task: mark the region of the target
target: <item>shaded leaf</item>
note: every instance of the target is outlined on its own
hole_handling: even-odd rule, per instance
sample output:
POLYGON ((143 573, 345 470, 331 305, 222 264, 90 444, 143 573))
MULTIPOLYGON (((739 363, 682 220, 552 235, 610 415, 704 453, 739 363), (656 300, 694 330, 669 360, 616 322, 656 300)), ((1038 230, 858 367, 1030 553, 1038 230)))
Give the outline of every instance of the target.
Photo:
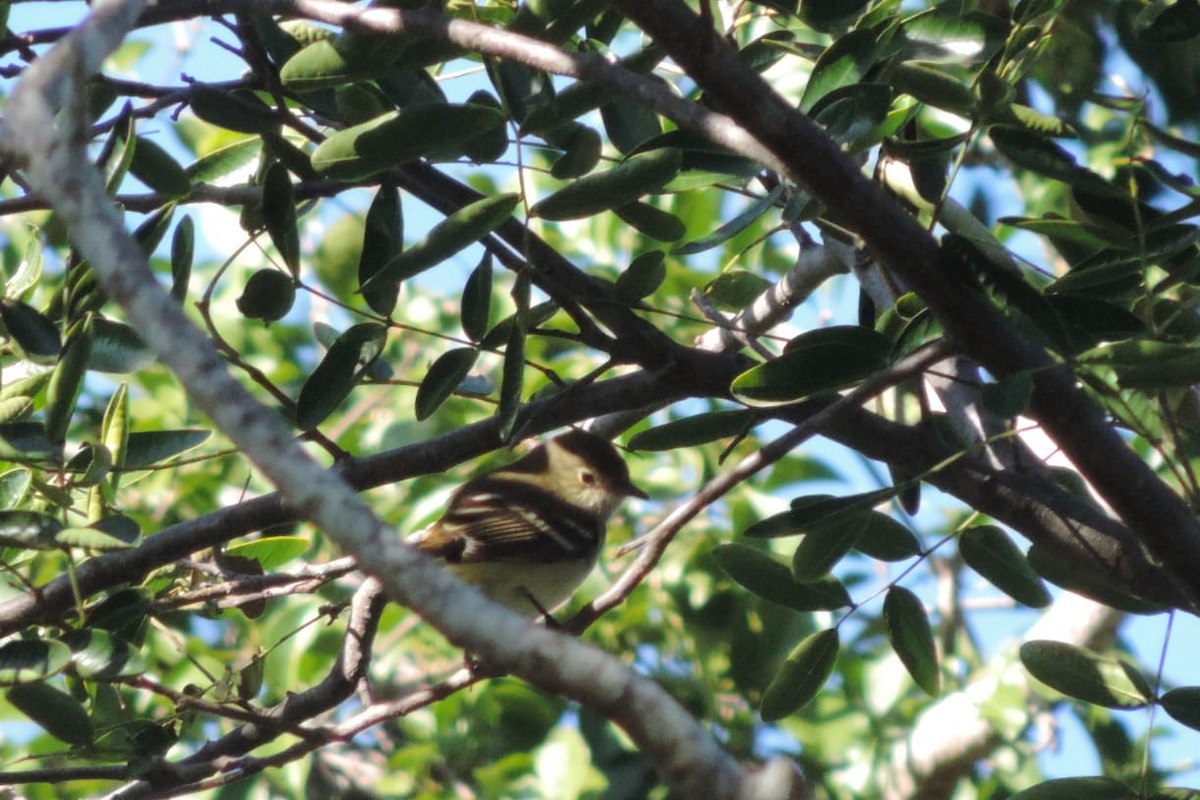
POLYGON ((318 146, 312 155, 312 164, 316 170, 332 178, 349 181, 367 178, 389 168, 426 156, 435 151, 463 143, 499 125, 503 125, 506 116, 499 110, 478 104, 416 103, 396 112, 390 112, 368 122, 356 125, 334 134, 318 146))
POLYGON ((180 429, 137 432, 129 432, 123 467, 126 471, 147 468, 168 460, 202 444, 211 436, 211 431, 200 429, 180 429))
POLYGON ((801 709, 813 699, 831 675, 836 664, 839 641, 837 629, 827 629, 805 638, 790 654, 763 694, 760 713, 764 722, 776 721, 801 709))
POLYGON ((731 579, 762 598, 797 611, 827 610, 844 607, 850 604, 850 597, 841 583, 831 578, 801 584, 794 579, 788 567, 761 549, 738 543, 728 543, 714 548, 712 554, 715 561, 731 579))
POLYGON ((311 430, 325 420, 349 395, 369 365, 382 351, 387 339, 387 327, 374 323, 361 323, 348 329, 339 336, 302 386, 296 406, 297 425, 303 430, 311 430))
POLYGON ((82 746, 90 744, 95 736, 91 721, 82 705, 69 694, 43 683, 13 686, 6 693, 6 699, 27 717, 55 737, 69 744, 82 746))
POLYGON ((793 340, 783 355, 744 372, 733 381, 731 389, 738 398, 752 404, 765 404, 794 402, 852 386, 886 366, 891 346, 885 338, 872 330, 853 326, 838 326, 808 332, 793 340))
POLYGON ((682 154, 672 147, 632 155, 612 169, 583 177, 539 201, 529 210, 532 216, 553 220, 579 219, 632 203, 642 196, 659 190, 678 173, 682 162, 682 154))
POLYGON ((458 347, 443 353, 433 362, 417 390, 415 402, 415 415, 418 420, 425 420, 435 412, 455 391, 467 376, 477 360, 478 350, 472 347, 458 347))
POLYGON ((734 410, 700 413, 636 433, 628 442, 629 450, 661 451, 706 444, 725 438, 747 433, 760 418, 753 410, 734 410))
POLYGON ((1033 608, 1043 608, 1053 600, 1040 578, 1030 565, 1024 554, 1000 527, 987 525, 974 527, 963 531, 959 539, 959 551, 967 565, 973 569, 1003 592, 1019 602, 1033 608))
POLYGON ((937 697, 940 692, 940 673, 932 629, 921 601, 908 589, 894 585, 886 595, 883 608, 883 619, 888 638, 897 655, 916 684, 930 697, 937 697))
POLYGON ((0 645, 0 685, 15 685, 39 682, 62 671, 70 662, 71 653, 68 647, 59 641, 32 639, 14 639, 0 645))
POLYGON ((446 260, 467 247, 479 241, 510 218, 520 199, 517 194, 510 193, 486 197, 462 207, 434 226, 425 237, 388 261, 363 286, 364 293, 376 287, 399 283, 446 260))
POLYGON ((256 270, 247 281, 242 293, 235 301, 237 308, 245 318, 261 320, 268 323, 278 321, 288 314, 294 304, 296 289, 294 279, 290 275, 270 267, 256 270))
POLYGON ((1106 708, 1131 709, 1144 707, 1155 696, 1146 680, 1136 668, 1116 658, 1105 656, 1085 648, 1057 641, 1033 640, 1021 645, 1019 652, 1022 662, 1031 675, 1043 683, 1069 697, 1106 708))
POLYGON ((76 672, 85 679, 107 681, 142 674, 146 669, 146 663, 139 653, 127 642, 105 631, 97 629, 82 629, 68 632, 59 638, 71 650, 71 659, 76 672))

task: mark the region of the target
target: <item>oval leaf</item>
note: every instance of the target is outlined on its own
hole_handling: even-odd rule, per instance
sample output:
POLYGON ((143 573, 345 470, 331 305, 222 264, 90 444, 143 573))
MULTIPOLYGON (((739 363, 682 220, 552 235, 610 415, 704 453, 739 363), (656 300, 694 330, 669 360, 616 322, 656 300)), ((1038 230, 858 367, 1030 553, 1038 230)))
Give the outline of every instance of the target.
POLYGON ((1165 693, 1159 700, 1164 710, 1174 719, 1182 724, 1195 730, 1200 730, 1200 685, 1173 689, 1165 693))
POLYGON ((731 389, 738 398, 752 404, 794 402, 846 388, 859 382, 887 365, 890 345, 883 336, 872 331, 854 326, 840 326, 809 332, 792 341, 783 355, 742 373, 732 382, 731 389))
POLYGON ((17 685, 41 681, 62 671, 70 662, 70 649, 61 642, 50 640, 22 640, 18 639, 7 642, 0 646, 0 685, 17 685))
POLYGON ((861 528, 856 517, 840 518, 810 529, 800 542, 793 555, 792 570, 793 577, 799 582, 806 584, 820 579, 829 574, 832 569, 856 544, 861 528))
POLYGON ((500 110, 479 104, 433 103, 414 103, 400 111, 388 113, 368 122, 348 128, 333 135, 315 149, 312 155, 312 164, 315 169, 332 178, 349 181, 367 178, 384 170, 469 140, 503 123, 506 116, 500 110))
POLYGON ((764 692, 760 712, 764 722, 773 722, 794 713, 809 703, 830 677, 836 664, 839 641, 837 629, 827 629, 807 637, 796 646, 764 692))
POLYGON ((415 415, 418 420, 425 420, 435 412, 454 392, 467 376, 477 360, 478 352, 474 347, 458 347, 445 352, 434 361, 418 388, 415 403, 415 415))
POLYGON ((13 686, 6 693, 7 700, 30 719, 53 736, 69 744, 81 746, 90 744, 95 736, 91 721, 82 705, 70 695, 43 683, 13 686))
POLYGON ((894 585, 888 592, 883 605, 883 618, 888 638, 893 648, 916 684, 931 697, 937 697, 940 691, 940 672, 938 666, 938 658, 931 627, 922 603, 910 590, 894 585))
POLYGON ((1088 649, 1057 641, 1035 640, 1022 644, 1019 651, 1021 661, 1032 676, 1041 682, 1069 697, 1106 708, 1133 709, 1144 707, 1153 697, 1153 692, 1143 676, 1133 667, 1118 659, 1104 656, 1088 649))
POLYGON ((61 337, 57 326, 48 318, 27 304, 18 300, 3 299, 0 303, 0 317, 8 333, 31 360, 46 362, 57 358, 61 350, 61 337))
POLYGON ((376 323, 363 323, 351 327, 340 335, 303 385, 296 405, 297 425, 304 430, 311 430, 327 418, 351 392, 370 364, 382 351, 387 339, 387 328, 376 323))
POLYGON ((242 293, 235 301, 238 309, 247 319, 257 319, 269 323, 283 318, 292 308, 295 298, 295 282, 290 275, 273 268, 263 268, 253 273, 247 281, 242 293))
POLYGON ((484 256, 468 278, 464 286, 461 302, 461 322, 464 333, 473 342, 479 342, 487 332, 491 316, 493 276, 492 254, 486 251, 484 256))
POLYGON ((762 598, 797 611, 830 610, 850 605, 850 597, 841 583, 831 577, 803 585, 795 581, 788 567, 760 549, 739 543, 732 543, 719 546, 712 551, 713 558, 731 579, 762 598))
POLYGON ((861 529, 855 544, 855 549, 867 556, 886 562, 899 561, 919 555, 921 551, 921 545, 915 534, 905 525, 887 514, 879 511, 872 510, 855 518, 861 529))
POLYGON ((1049 605, 1052 599, 1048 591, 1024 554, 1001 528, 994 526, 979 526, 963 531, 959 541, 959 550, 966 564, 1006 594, 1021 603, 1033 608, 1041 608, 1049 605))
POLYGON ((610 170, 585 176, 541 200, 530 209, 530 215, 550 220, 563 220, 578 219, 632 203, 644 195, 660 189, 679 172, 682 162, 682 152, 673 148, 665 148, 633 155, 610 170))
POLYGON ((510 218, 519 201, 518 194, 509 193, 486 197, 461 208, 434 226, 424 238, 388 261, 361 289, 365 292, 376 287, 398 283, 442 262, 486 236, 510 218))
POLYGON ((263 180, 262 197, 262 217, 269 236, 292 275, 297 275, 299 270, 300 248, 295 194, 287 168, 281 162, 276 162, 269 167, 263 180))
POLYGON ((630 450, 661 451, 707 444, 727 437, 747 434, 759 419, 758 412, 738 409, 734 410, 701 413, 661 425, 635 434, 627 443, 630 450))
POLYGON ((143 432, 132 432, 128 434, 124 464, 124 470, 130 470, 147 468, 179 455, 204 443, 211 435, 211 431, 200 429, 181 429, 143 432))
POLYGON ((107 681, 140 674, 145 671, 146 665, 140 654, 127 642, 105 631, 97 629, 71 631, 61 637, 61 641, 70 649, 72 661, 76 672, 85 679, 107 681))

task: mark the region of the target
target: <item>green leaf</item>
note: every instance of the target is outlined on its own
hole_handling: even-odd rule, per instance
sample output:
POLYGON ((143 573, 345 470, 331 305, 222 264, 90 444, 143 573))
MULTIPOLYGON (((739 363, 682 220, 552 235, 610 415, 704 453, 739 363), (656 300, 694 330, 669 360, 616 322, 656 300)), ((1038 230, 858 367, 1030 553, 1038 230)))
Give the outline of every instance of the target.
POLYGON ((171 199, 183 198, 191 192, 191 181, 183 167, 159 145, 149 138, 138 136, 132 159, 129 165, 130 172, 154 191, 171 199))
POLYGON ((307 538, 299 536, 269 536, 251 541, 234 543, 225 548, 225 553, 229 556, 233 556, 255 560, 266 571, 278 569, 290 563, 308 551, 312 544, 307 538))
POLYGON ((203 444, 211 435, 211 431, 200 429, 180 429, 138 432, 129 432, 123 468, 127 471, 148 468, 166 461, 203 444))
POLYGON ((1087 172, 1078 166, 1074 157, 1064 149, 1041 134, 1024 128, 1006 125, 994 125, 988 129, 989 136, 997 149, 1017 166, 1044 176, 1070 182, 1079 180, 1087 172))
POLYGON ((246 90, 224 91, 197 84, 190 100, 190 107, 197 117, 215 126, 236 132, 259 135, 277 130, 281 124, 281 117, 254 94, 246 90))
MULTIPOLYGON (((38 285, 42 278, 44 265, 43 248, 43 243, 37 235, 31 235, 25 246, 21 260, 15 272, 5 281, 4 296, 18 301, 29 291, 38 285)), ((37 230, 31 228, 31 234, 38 234, 37 230)))
MULTIPOLYGON (((358 262, 357 276, 360 287, 367 284, 383 269, 385 265, 402 252, 404 244, 404 223, 399 191, 395 186, 384 183, 377 192, 366 214, 361 249, 358 262)), ((398 284, 387 284, 363 292, 363 296, 370 308, 382 315, 391 315, 397 301, 399 289, 398 284)))
POLYGON ((518 274, 511 293, 517 308, 505 345, 499 401, 497 411, 502 441, 507 441, 514 431, 523 393, 526 337, 529 321, 531 279, 528 270, 518 274))
POLYGON ((906 63, 897 66, 892 74, 891 85, 897 93, 907 94, 928 105, 943 109, 967 117, 975 106, 975 97, 969 88, 958 79, 939 69, 918 64, 906 63))
POLYGON ((69 744, 81 746, 90 744, 95 736, 91 721, 82 705, 70 695, 44 683, 13 686, 6 693, 6 699, 27 717, 53 736, 69 744))
POLYGON ((278 321, 288 314, 294 304, 296 289, 293 277, 277 269, 267 267, 254 272, 247 281, 242 293, 235 302, 238 309, 246 319, 257 319, 268 323, 278 321))
POLYGON ((39 682, 60 672, 70 663, 70 649, 61 642, 53 640, 15 639, 0 645, 0 685, 10 686, 39 682))
POLYGON ((562 148, 563 152, 551 167, 551 175, 558 180, 567 180, 580 177, 589 173, 598 165, 602 154, 603 142, 599 134, 590 127, 577 123, 570 123, 566 132, 554 132, 552 142, 556 146, 562 148))
POLYGON ((1009 800, 1135 800, 1138 795, 1131 789, 1114 779, 1103 777, 1079 777, 1048 780, 1009 796, 1009 800))
POLYGON ((32 483, 32 471, 26 468, 13 468, 0 474, 0 511, 6 511, 20 505, 28 496, 32 483))
MULTIPOLYGON (((783 184, 779 184, 768 193, 749 204, 745 209, 710 233, 673 249, 671 254, 679 256, 691 255, 705 251, 723 244, 744 230, 760 218, 777 203, 783 192, 783 184)), ((765 283, 770 283, 760 278, 765 283)))
POLYGON ((744 372, 733 381, 731 388, 735 396, 749 404, 765 405, 794 402, 844 389, 858 383, 886 366, 891 346, 886 338, 872 330, 855 326, 837 326, 808 332, 793 340, 783 355, 744 372))
POLYGON ((654 293, 662 284, 666 277, 665 255, 661 251, 655 250, 639 254, 621 274, 616 281, 616 295, 623 303, 634 304, 654 293))
POLYGON ((1159 702, 1165 711, 1174 719, 1182 724, 1195 730, 1200 730, 1200 686, 1191 686, 1173 689, 1165 693, 1159 698, 1159 702))
POLYGON ((828 578, 803 584, 796 581, 788 567, 761 549, 738 543, 727 543, 714 548, 712 554, 715 561, 730 578, 754 594, 776 604, 798 611, 830 610, 847 606, 852 601, 841 582, 828 578))
POLYGON ((145 673, 146 667, 144 659, 128 642, 105 631, 93 628, 66 632, 60 639, 70 649, 73 666, 80 677, 89 680, 110 681, 145 673))
POLYGON ((1162 603, 1139 598, 1118 589, 1096 565, 1082 562, 1076 557, 1065 557, 1044 546, 1035 545, 1030 548, 1027 557, 1030 566, 1042 577, 1060 587, 1091 598, 1120 611, 1135 614, 1155 614, 1165 610, 1162 603))
POLYGON ((92 344, 88 365, 89 370, 112 374, 126 374, 135 372, 148 366, 155 361, 155 354, 129 325, 97 316, 92 322, 92 344))
POLYGON ((94 528, 84 527, 71 527, 60 531, 55 537, 56 543, 65 548, 84 548, 104 552, 132 549, 132 544, 112 535, 94 528))
POLYGON ((834 566, 854 548, 861 530, 858 520, 854 517, 835 519, 810 528, 801 540, 793 554, 792 569, 793 577, 799 582, 805 584, 819 580, 828 575, 834 566))
POLYGON ((233 142, 211 151, 188 166, 185 170, 189 179, 195 182, 212 183, 227 177, 237 170, 243 167, 256 157, 261 149, 262 139, 254 137, 233 142))
POLYGON ((848 33, 835 40, 820 56, 814 65, 800 103, 801 110, 809 113, 821 98, 835 89, 861 82, 876 62, 877 50, 877 35, 873 30, 859 29, 848 33))
POLYGON ((921 543, 909 528, 886 513, 874 510, 870 510, 853 518, 861 528, 855 544, 855 549, 867 556, 886 562, 900 561, 921 554, 921 543))
POLYGON ((845 496, 811 495, 794 499, 790 510, 764 519, 750 526, 743 534, 751 538, 773 538, 807 533, 824 525, 835 524, 864 515, 879 503, 895 494, 895 489, 885 489, 845 496))
POLYGON ((609 138, 614 147, 623 154, 628 154, 650 139, 662 133, 662 128, 657 114, 637 98, 628 95, 618 94, 599 107, 600 115, 609 138))
POLYGON ((312 430, 327 418, 349 395, 371 363, 382 351, 387 341, 387 327, 374 323, 361 323, 348 329, 340 335, 302 386, 296 407, 297 425, 303 430, 312 430))
POLYGON ((44 362, 51 361, 58 357, 61 351, 62 343, 58 328, 50 319, 25 303, 18 300, 0 299, 0 319, 7 331, 30 360, 44 362))
POLYGON ((757 412, 739 409, 733 410, 700 413, 636 433, 627 443, 630 450, 662 451, 704 445, 724 438, 747 434, 760 419, 757 412))
POLYGON ((1003 592, 1019 602, 1032 608, 1045 608, 1053 599, 1023 553, 1001 528, 985 524, 963 531, 959 539, 959 551, 966 564, 1003 592))
POLYGON ((107 631, 126 640, 134 642, 140 641, 151 606, 150 599, 144 591, 136 589, 122 589, 114 592, 91 609, 89 615, 90 627, 107 631))
POLYGON ((90 314, 86 319, 72 326, 67 332, 65 344, 46 390, 46 433, 52 443, 61 444, 65 439, 68 426, 85 377, 92 346, 93 321, 90 314))
POLYGON ((269 167, 263 180, 262 199, 262 215, 267 232, 292 276, 299 275, 300 255, 300 247, 295 194, 287 168, 281 162, 276 162, 269 167))
POLYGON ((679 240, 686 232, 686 225, 675 215, 644 202, 637 202, 615 208, 614 213, 624 222, 646 236, 658 241, 669 242, 679 240))
POLYGON ((1008 35, 1008 24, 997 16, 980 12, 964 12, 947 7, 915 15, 903 24, 902 35, 909 46, 919 54, 922 61, 933 63, 942 62, 961 67, 965 64, 986 62, 1003 46, 1008 35))
POLYGON ((503 123, 506 117, 500 110, 476 104, 418 103, 333 134, 312 153, 313 168, 331 178, 350 181, 368 178, 382 171, 430 154, 434 151, 464 143, 503 123))
POLYGON ((659 190, 679 172, 682 162, 681 151, 671 148, 664 148, 631 156, 612 169, 583 177, 539 201, 529 210, 532 216, 557 221, 579 219, 632 203, 642 196, 659 190))
POLYGON ((137 141, 132 104, 128 100, 115 120, 98 158, 97 165, 104 175, 106 188, 109 193, 115 193, 126 175, 135 152, 137 141))
POLYGON ((191 215, 185 215, 179 222, 173 234, 170 257, 172 281, 171 294, 174 299, 182 303, 186 297, 192 269, 194 255, 195 233, 195 227, 191 215))
POLYGON ((830 677, 836 664, 839 642, 836 628, 821 631, 802 640, 790 654, 763 694, 760 713, 764 722, 774 722, 800 710, 814 698, 830 677))
POLYGON ((430 417, 458 388, 473 367, 478 357, 478 350, 472 347, 458 347, 445 352, 433 362, 417 390, 415 404, 415 415, 418 420, 424 420, 430 417))
POLYGON ((922 604, 915 594, 903 587, 893 586, 887 593, 883 608, 883 619, 889 641, 915 683, 930 697, 937 697, 940 692, 940 673, 937 654, 932 629, 922 604))
POLYGON ((1104 656, 1089 649, 1057 641, 1033 640, 1021 645, 1019 653, 1022 662, 1030 674, 1039 681, 1069 697, 1088 703, 1114 709, 1131 709, 1142 708, 1152 700, 1154 694, 1146 680, 1136 668, 1116 658, 1104 656))
POLYGON ((39 422, 23 422, 0 423, 0 458, 12 460, 33 460, 57 458, 61 453, 61 447, 55 445, 48 438, 44 424, 39 422))
POLYGON ((1078 355, 1079 364, 1109 367, 1114 370, 1121 385, 1125 387, 1149 389, 1190 386, 1200 380, 1200 346, 1189 343, 1168 342, 1150 339, 1134 339, 1102 345, 1078 355))
POLYGON ((473 342, 479 342, 485 335, 490 323, 492 299, 493 276, 492 253, 485 252, 480 262, 468 277, 464 287, 460 307, 461 322, 464 333, 473 342))
POLYGON ((509 219, 520 201, 519 194, 507 193, 483 198, 459 209, 434 226, 424 238, 385 263, 374 276, 363 285, 363 292, 378 286, 397 284, 448 259, 465 248, 478 242, 509 219))
POLYGON ((773 286, 771 282, 753 272, 733 267, 724 271, 705 286, 703 291, 706 297, 716 304, 719 308, 730 311, 740 311, 773 286))

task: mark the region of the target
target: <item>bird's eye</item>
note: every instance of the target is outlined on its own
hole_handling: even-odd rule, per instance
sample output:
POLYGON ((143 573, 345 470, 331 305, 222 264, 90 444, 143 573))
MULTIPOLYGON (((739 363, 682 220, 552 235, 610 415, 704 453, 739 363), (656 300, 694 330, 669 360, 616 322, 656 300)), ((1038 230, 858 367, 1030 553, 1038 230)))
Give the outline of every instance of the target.
POLYGON ((596 483, 597 477, 595 473, 587 470, 581 470, 579 474, 580 481, 585 485, 592 485, 596 483))

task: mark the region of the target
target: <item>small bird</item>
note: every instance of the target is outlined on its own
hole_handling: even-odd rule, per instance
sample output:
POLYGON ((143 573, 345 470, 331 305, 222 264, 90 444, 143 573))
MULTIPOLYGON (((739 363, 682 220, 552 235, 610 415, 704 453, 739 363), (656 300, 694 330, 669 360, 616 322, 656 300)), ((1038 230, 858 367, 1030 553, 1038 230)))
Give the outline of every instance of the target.
POLYGON ((591 572, 604 541, 608 521, 625 497, 649 497, 632 483, 626 463, 608 440, 589 432, 573 430, 544 442, 514 463, 468 481, 453 493, 443 517, 408 538, 408 543, 444 562, 463 581, 476 586, 490 599, 522 614, 545 617, 565 602, 591 572))

